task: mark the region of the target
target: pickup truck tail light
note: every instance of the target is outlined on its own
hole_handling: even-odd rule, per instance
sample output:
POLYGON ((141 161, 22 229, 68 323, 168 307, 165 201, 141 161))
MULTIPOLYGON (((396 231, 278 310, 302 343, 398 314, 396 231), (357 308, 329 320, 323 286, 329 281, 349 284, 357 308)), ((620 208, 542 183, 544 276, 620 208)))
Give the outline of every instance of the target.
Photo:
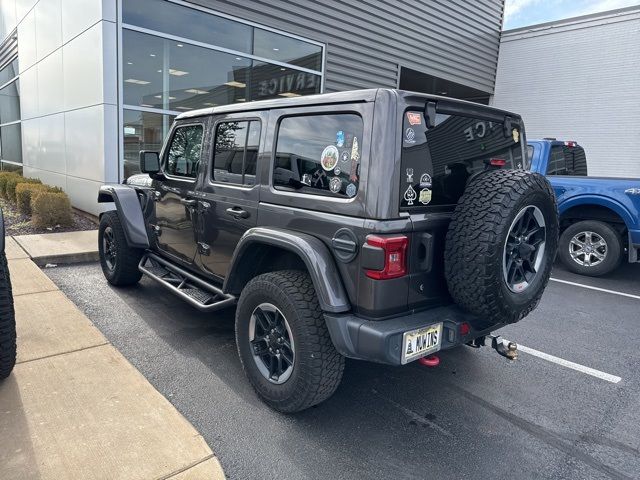
POLYGON ((366 241, 367 245, 382 249, 384 256, 383 268, 380 270, 365 269, 365 274, 370 278, 380 280, 396 278, 401 277, 407 274, 407 263, 408 237, 402 235, 388 236, 368 235, 366 241))
POLYGON ((566 141, 565 140, 564 145, 568 147, 573 148, 577 146, 577 142, 573 141, 566 141))

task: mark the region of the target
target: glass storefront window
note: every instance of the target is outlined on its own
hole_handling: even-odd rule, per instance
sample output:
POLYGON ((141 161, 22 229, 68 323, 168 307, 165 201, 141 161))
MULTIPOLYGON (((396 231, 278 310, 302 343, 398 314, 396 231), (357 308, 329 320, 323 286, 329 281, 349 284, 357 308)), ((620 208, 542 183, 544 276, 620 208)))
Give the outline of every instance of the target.
POLYGON ((321 76, 293 69, 271 64, 259 62, 254 62, 251 74, 251 100, 260 100, 274 98, 292 97, 296 96, 320 93, 321 89, 321 76))
POLYGON ((19 79, 13 82, 0 89, 0 124, 16 121, 20 119, 19 82, 19 79))
POLYGON ((170 3, 166 1, 150 0, 123 0, 123 22, 153 30, 218 46, 241 52, 251 53, 251 27, 247 25, 198 10, 170 3))
POLYGON ((0 127, 0 159, 18 163, 22 163, 21 125, 18 122, 17 124, 7 125, 0 127))
POLYGON ((322 70, 322 47, 293 38, 276 33, 256 28, 254 32, 254 43, 253 54, 259 57, 266 58, 318 71, 322 70))
POLYGON ((143 150, 160 151, 163 142, 175 117, 161 114, 129 110, 124 110, 123 122, 124 134, 124 178, 139 172, 139 151, 143 150))
POLYGON ((246 58, 185 44, 138 32, 125 30, 123 34, 124 54, 123 62, 124 104, 171 110, 183 111, 233 103, 247 100, 246 86, 252 61, 246 58))

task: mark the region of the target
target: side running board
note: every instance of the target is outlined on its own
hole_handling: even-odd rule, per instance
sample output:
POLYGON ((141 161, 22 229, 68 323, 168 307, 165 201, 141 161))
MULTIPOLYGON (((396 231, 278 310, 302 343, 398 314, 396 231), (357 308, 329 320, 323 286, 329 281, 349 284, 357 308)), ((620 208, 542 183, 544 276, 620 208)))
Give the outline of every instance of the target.
POLYGON ((237 300, 235 296, 223 293, 221 289, 201 279, 189 272, 148 251, 142 258, 139 264, 139 271, 156 281, 201 311, 213 311, 234 305, 237 300))

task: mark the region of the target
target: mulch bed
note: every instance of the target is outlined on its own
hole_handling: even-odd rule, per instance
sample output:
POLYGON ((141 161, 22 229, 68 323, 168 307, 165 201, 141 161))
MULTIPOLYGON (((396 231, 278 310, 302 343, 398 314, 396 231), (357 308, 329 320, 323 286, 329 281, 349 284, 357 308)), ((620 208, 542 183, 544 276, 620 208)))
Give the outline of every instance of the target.
POLYGON ((58 226, 50 228, 38 228, 33 225, 30 220, 30 216, 19 213, 13 204, 3 199, 0 199, 0 206, 3 210, 5 225, 5 235, 16 235, 33 234, 52 233, 76 231, 94 230, 98 228, 97 224, 88 218, 78 214, 74 211, 72 214, 73 222, 72 226, 58 226))

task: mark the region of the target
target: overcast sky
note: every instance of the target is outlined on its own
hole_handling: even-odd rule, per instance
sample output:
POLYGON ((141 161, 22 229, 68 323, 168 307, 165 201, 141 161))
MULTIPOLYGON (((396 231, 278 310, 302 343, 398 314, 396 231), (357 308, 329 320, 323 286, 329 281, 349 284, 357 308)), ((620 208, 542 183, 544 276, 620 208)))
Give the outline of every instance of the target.
POLYGON ((504 27, 505 30, 572 17, 594 13, 636 5, 640 5, 640 0, 506 0, 504 27))

